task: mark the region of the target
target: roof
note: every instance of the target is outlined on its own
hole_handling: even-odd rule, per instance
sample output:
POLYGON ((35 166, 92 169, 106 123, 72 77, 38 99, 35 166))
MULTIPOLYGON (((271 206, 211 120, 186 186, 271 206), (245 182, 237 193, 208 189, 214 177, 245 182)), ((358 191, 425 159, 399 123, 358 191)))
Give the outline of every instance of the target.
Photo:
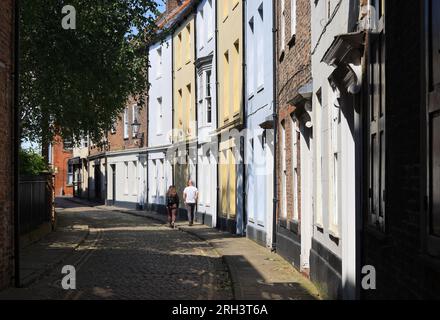
POLYGON ((167 14, 166 12, 159 18, 157 23, 160 30, 158 32, 158 39, 162 35, 165 30, 173 30, 192 13, 194 8, 199 4, 200 0, 183 0, 182 4, 167 14))

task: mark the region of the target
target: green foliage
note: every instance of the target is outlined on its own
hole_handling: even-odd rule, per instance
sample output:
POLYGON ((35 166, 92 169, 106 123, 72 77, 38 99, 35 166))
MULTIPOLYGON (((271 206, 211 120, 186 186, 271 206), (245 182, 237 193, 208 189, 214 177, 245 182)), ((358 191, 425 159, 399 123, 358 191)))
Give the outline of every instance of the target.
POLYGON ((31 150, 20 150, 19 155, 20 175, 29 176, 35 176, 48 171, 49 169, 44 159, 41 155, 30 149, 31 150))
POLYGON ((148 86, 147 71, 148 63, 147 44, 157 31, 155 23, 158 3, 154 0, 22 0, 20 14, 20 86, 21 122, 22 136, 32 141, 43 143, 51 142, 55 134, 61 134, 63 138, 76 141, 88 134, 93 141, 100 141, 104 133, 108 131, 123 109, 129 96, 139 97, 139 103, 143 106, 143 98, 148 86), (61 22, 63 18, 62 9, 66 5, 73 5, 76 10, 76 30, 63 30, 61 22))

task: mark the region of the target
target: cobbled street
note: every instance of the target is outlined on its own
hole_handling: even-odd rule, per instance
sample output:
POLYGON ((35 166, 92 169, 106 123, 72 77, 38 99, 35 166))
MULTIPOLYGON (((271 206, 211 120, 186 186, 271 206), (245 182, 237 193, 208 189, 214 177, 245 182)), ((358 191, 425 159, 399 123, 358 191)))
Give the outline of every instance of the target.
POLYGON ((164 225, 148 219, 121 213, 77 205, 65 201, 60 205, 65 208, 58 212, 64 225, 88 225, 90 232, 84 242, 64 261, 57 266, 48 274, 27 288, 21 289, 13 289, 5 294, 12 298, 39 299, 144 299, 152 300, 159 299, 182 300, 209 299, 233 299, 232 290, 228 271, 221 258, 209 244, 187 233, 171 229, 164 225), (61 288, 62 270, 63 265, 73 265, 76 269, 76 280, 77 290, 66 291, 61 288))

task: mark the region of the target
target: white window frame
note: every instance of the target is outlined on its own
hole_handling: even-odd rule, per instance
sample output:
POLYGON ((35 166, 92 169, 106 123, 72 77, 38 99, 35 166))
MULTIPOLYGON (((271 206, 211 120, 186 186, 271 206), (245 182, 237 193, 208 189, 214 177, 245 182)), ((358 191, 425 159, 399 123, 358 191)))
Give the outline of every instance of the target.
POLYGON ((205 25, 206 17, 205 8, 202 8, 199 13, 199 19, 200 17, 199 24, 199 28, 197 33, 199 48, 199 50, 202 50, 204 48, 205 44, 205 33, 206 23, 205 25))
POLYGON ((282 53, 285 49, 286 43, 286 39, 285 37, 286 33, 285 29, 286 25, 286 17, 285 0, 281 0, 280 20, 280 49, 282 53))
POLYGON ((125 108, 124 113, 124 140, 129 139, 129 131, 128 114, 128 108, 125 108))
POLYGON ((299 221, 299 177, 298 154, 298 140, 297 121, 294 115, 291 115, 291 123, 292 145, 292 167, 293 181, 292 179, 293 187, 293 220, 297 222, 299 221))
POLYGON ((248 26, 250 34, 248 41, 250 43, 248 44, 249 48, 247 52, 248 56, 248 63, 247 61, 248 69, 247 67, 248 73, 248 94, 249 98, 253 96, 254 94, 254 81, 255 75, 254 77, 255 70, 254 72, 255 66, 255 47, 254 49, 255 43, 255 19, 252 15, 248 22, 248 26))
POLYGON ((287 161, 286 156, 287 158, 286 141, 286 135, 285 122, 283 121, 281 125, 281 148, 282 156, 281 154, 282 168, 281 172, 282 174, 282 204, 280 217, 283 219, 287 219, 287 165, 287 161))
POLYGON ((323 227, 323 181, 323 154, 322 131, 322 126, 324 113, 322 109, 322 89, 319 89, 314 97, 316 104, 316 113, 315 122, 316 127, 315 148, 316 157, 317 161, 315 163, 315 187, 316 185, 315 194, 314 221, 315 226, 322 229, 323 227))
POLYGON ((339 187, 339 176, 340 172, 339 168, 340 162, 340 145, 339 141, 340 123, 341 112, 338 101, 339 97, 339 92, 335 92, 332 88, 329 88, 331 96, 329 112, 330 126, 330 144, 331 148, 330 161, 331 168, 330 168, 330 188, 331 192, 330 199, 330 208, 331 216, 329 221, 330 229, 334 234, 335 236, 339 236, 339 210, 340 206, 339 201, 339 196, 340 192, 339 187))
POLYGON ((212 123, 212 78, 213 74, 211 69, 209 69, 204 71, 204 89, 203 87, 204 105, 205 115, 203 119, 204 119, 206 125, 211 125, 212 123), (208 121, 208 112, 209 114, 208 108, 208 104, 211 103, 211 112, 210 110, 211 116, 211 121, 208 121), (208 89, 210 94, 208 96, 208 89), (209 74, 210 76, 207 75, 209 74))
POLYGON ((295 36, 296 35, 297 21, 297 0, 291 0, 291 37, 295 36))
POLYGON ((156 78, 159 79, 162 77, 163 73, 163 49, 161 45, 156 51, 157 57, 157 63, 156 78))
POLYGON ((208 0, 207 2, 208 6, 208 14, 206 15, 205 16, 208 22, 207 24, 208 38, 208 43, 214 36, 214 16, 213 14, 214 12, 212 0, 208 0))
POLYGON ((257 23, 257 35, 258 35, 256 40, 257 44, 257 58, 258 64, 256 65, 257 69, 257 90, 260 91, 264 86, 265 60, 264 62, 265 56, 264 57, 265 50, 265 46, 264 25, 264 3, 263 1, 257 10, 258 11, 257 18, 258 22, 257 23))

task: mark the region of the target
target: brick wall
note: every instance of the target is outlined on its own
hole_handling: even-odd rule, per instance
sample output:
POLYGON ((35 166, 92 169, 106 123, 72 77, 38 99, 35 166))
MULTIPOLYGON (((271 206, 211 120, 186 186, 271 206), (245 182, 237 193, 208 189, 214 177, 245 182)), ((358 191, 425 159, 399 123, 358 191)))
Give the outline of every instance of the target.
POLYGON ((13 83, 11 75, 13 71, 13 53, 12 49, 13 45, 13 0, 2 0, 0 3, 0 115, 1 113, 0 122, 0 289, 10 285, 13 274, 13 262, 12 258, 13 250, 13 147, 13 128, 12 121, 13 117, 12 113, 13 103, 13 83))
MULTIPOLYGON (((310 16, 311 12, 309 0, 297 0, 297 15, 296 36, 291 39, 291 12, 290 1, 285 1, 286 18, 285 37, 285 50, 281 53, 281 29, 280 25, 281 1, 277 1, 277 28, 278 32, 277 41, 277 78, 279 130, 278 139, 281 143, 281 122, 285 120, 286 138, 287 169, 292 167, 292 140, 293 138, 298 140, 298 136, 292 138, 292 131, 290 117, 291 113, 295 111, 296 107, 289 103, 297 94, 299 88, 308 83, 311 79, 311 33, 310 16)), ((293 173, 291 169, 287 173, 287 214, 289 220, 293 218, 293 173)), ((278 150, 277 170, 278 172, 278 215, 280 214, 282 202, 281 165, 281 150, 278 150)), ((300 159, 299 140, 298 143, 298 171, 300 171, 300 159)), ((299 191, 298 196, 299 207, 301 206, 300 201, 301 196, 299 191)))
POLYGON ((386 129, 387 149, 386 186, 387 192, 385 226, 386 230, 383 234, 372 232, 367 229, 364 233, 363 254, 363 264, 375 266, 377 273, 377 290, 364 292, 362 297, 373 299, 390 298, 401 299, 440 298, 440 280, 439 259, 429 258, 423 248, 421 232, 423 208, 420 195, 422 190, 421 182, 421 133, 423 129, 420 125, 420 115, 422 95, 420 83, 423 72, 420 58, 423 45, 421 37, 420 1, 403 1, 391 0, 387 2, 386 75, 386 112, 387 122, 386 129))
MULTIPOLYGON (((124 112, 119 117, 119 119, 115 125, 115 133, 108 133, 109 151, 118 151, 136 148, 142 147, 146 147, 147 141, 147 107, 145 106, 139 111, 138 122, 141 124, 139 133, 140 132, 144 133, 143 145, 141 146, 136 145, 132 135, 132 105, 136 104, 136 102, 132 97, 127 104, 128 111, 129 133, 129 138, 124 140, 124 125, 123 121, 124 117, 124 112)), ((93 155, 99 152, 92 149, 90 153, 93 155)))
POLYGON ((61 137, 56 137, 54 140, 52 152, 53 152, 53 163, 55 171, 55 196, 62 196, 66 195, 71 196, 73 195, 73 186, 67 184, 68 180, 67 174, 68 172, 68 160, 73 157, 73 152, 69 150, 65 150, 64 147, 63 141, 61 137))

